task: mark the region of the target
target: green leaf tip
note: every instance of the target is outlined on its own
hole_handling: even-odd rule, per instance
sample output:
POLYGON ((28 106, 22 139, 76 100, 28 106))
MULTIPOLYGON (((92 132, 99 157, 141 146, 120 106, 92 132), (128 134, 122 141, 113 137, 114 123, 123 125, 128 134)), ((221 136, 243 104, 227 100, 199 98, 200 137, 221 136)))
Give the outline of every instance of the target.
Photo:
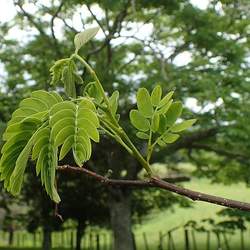
POLYGON ((93 27, 95 28, 90 28, 83 31, 75 35, 74 41, 76 52, 77 53, 81 47, 94 37, 98 32, 100 28, 98 27, 93 27))

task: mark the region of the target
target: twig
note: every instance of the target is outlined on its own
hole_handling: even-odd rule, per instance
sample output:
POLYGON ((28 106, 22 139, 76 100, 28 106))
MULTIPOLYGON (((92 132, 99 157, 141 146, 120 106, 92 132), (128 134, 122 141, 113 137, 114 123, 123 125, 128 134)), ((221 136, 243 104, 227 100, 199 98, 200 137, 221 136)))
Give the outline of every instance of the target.
POLYGON ((156 177, 153 177, 147 180, 126 180, 110 179, 96 173, 92 171, 85 169, 87 168, 74 167, 68 165, 58 166, 57 170, 64 172, 75 173, 83 173, 94 178, 98 181, 106 185, 111 186, 135 187, 140 187, 144 188, 149 186, 150 188, 155 187, 170 191, 189 198, 195 201, 202 201, 227 207, 231 208, 235 208, 246 211, 250 211, 250 203, 247 203, 216 196, 203 193, 184 188, 168 182, 162 180, 156 177))

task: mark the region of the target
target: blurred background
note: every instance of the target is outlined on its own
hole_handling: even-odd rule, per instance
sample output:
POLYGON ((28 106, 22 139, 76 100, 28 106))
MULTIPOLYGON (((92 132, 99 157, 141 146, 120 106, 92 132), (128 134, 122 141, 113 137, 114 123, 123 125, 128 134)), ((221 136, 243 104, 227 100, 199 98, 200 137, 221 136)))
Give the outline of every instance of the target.
MULTIPOLYGON (((249 159, 250 139, 250 0, 85 0, 0 0, 0 135, 4 130, 5 126, 21 99, 29 96, 32 91, 39 89, 51 90, 49 69, 57 59, 70 56, 74 49, 73 40, 76 33, 90 27, 101 26, 98 35, 79 52, 94 68, 108 93, 118 89, 120 93, 119 113, 122 117, 123 126, 137 145, 141 145, 128 121, 128 113, 135 103, 135 92, 140 87, 147 87, 150 91, 159 83, 165 92, 175 90, 175 99, 181 100, 185 107, 183 113, 184 118, 198 118, 197 123, 174 144, 155 153, 153 157, 153 171, 162 178, 191 189, 238 200, 250 202, 250 163, 249 159)), ((250 249, 249 213, 198 202, 193 202, 169 192, 155 189, 132 189, 108 188, 85 176, 62 173, 58 174, 58 188, 62 201, 57 209, 63 218, 63 223, 55 214, 55 206, 44 192, 35 173, 33 163, 30 162, 21 196, 13 198, 1 188, 0 201, 0 249, 30 249, 141 250, 210 250, 214 249, 239 250, 250 249)), ((104 136, 100 144, 94 146, 93 156, 85 166, 103 175, 112 170, 111 178, 128 179, 144 178, 144 173, 139 165, 118 145, 104 136)), ((80 73, 86 84, 91 78, 83 69, 80 73)), ((78 89, 79 96, 83 89, 78 89)))

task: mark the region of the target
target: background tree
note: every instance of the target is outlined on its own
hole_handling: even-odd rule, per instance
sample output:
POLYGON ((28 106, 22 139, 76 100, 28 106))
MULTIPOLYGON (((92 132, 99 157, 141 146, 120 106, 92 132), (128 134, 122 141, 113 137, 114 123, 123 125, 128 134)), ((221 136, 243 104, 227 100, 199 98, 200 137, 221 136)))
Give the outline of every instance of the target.
MULTIPOLYGON (((225 176, 224 180, 232 177, 235 172, 240 179, 248 181, 248 175, 244 174, 248 169, 248 159, 247 154, 249 146, 248 120, 249 66, 249 18, 247 1, 210 1, 207 8, 202 10, 195 7, 187 1, 160 1, 154 2, 140 1, 90 1, 70 1, 61 2, 57 7, 52 4, 46 7, 41 1, 34 8, 35 15, 31 15, 26 9, 25 3, 30 1, 15 1, 18 12, 16 18, 17 27, 23 28, 33 26, 34 35, 22 45, 13 39, 6 39, 7 35, 11 29, 11 24, 2 24, 1 35, 3 39, 0 50, 0 57, 5 66, 6 76, 4 80, 5 91, 11 99, 18 93, 28 95, 28 89, 49 88, 49 78, 47 74, 51 61, 69 52, 73 45, 68 41, 73 40, 74 32, 79 31, 86 25, 96 22, 101 26, 103 33, 97 40, 86 47, 82 52, 90 63, 97 66, 96 70, 107 90, 117 89, 122 93, 121 108, 121 115, 128 118, 128 111, 134 104, 134 92, 140 86, 152 87, 157 82, 162 82, 163 90, 171 90, 176 88, 176 97, 185 102, 184 118, 189 117, 191 112, 195 112, 199 121, 194 129, 174 145, 155 155, 154 161, 173 163, 192 160, 197 166, 197 174, 206 175, 221 181, 221 173, 225 176), (70 21, 84 3, 82 14, 82 26, 77 29, 70 21), (63 24, 64 28, 60 34, 55 32, 55 22, 63 24), (139 36, 146 27, 149 35, 144 37, 139 36), (45 19, 46 14, 51 19, 45 19), (205 150, 209 154, 202 154, 205 150)), ((117 199, 111 201, 111 213, 123 211, 123 216, 113 216, 114 220, 120 218, 123 222, 112 221, 114 228, 122 223, 128 224, 121 229, 116 237, 119 249, 132 249, 131 235, 128 230, 130 223, 130 193, 115 189, 117 199), (119 239, 119 235, 127 236, 119 239), (116 208, 123 205, 123 209, 116 208)), ((116 155, 123 154, 118 147, 111 144, 109 152, 102 152, 107 160, 109 168, 113 168, 113 176, 120 177, 125 169, 126 171, 124 178, 136 178, 140 168, 131 167, 137 164, 129 158, 124 159, 125 165, 116 155)), ((82 71, 83 77, 87 80, 88 76, 82 71)))

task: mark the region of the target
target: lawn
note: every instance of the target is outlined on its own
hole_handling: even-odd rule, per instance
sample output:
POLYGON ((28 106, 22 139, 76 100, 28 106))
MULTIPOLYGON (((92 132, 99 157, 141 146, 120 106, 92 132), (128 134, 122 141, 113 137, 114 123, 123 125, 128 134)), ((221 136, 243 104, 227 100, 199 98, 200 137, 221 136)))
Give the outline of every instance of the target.
MULTIPOLYGON (((150 250, 158 250, 160 231, 162 235, 172 228, 179 226, 183 226, 187 221, 192 220, 199 221, 208 218, 213 218, 217 221, 222 219, 216 214, 222 207, 202 202, 192 202, 193 206, 190 208, 182 208, 176 207, 172 210, 158 211, 154 211, 144 219, 142 224, 138 225, 134 225, 134 231, 138 250, 146 250, 144 240, 143 234, 146 235, 147 240, 150 250)), ((220 184, 211 184, 207 179, 195 179, 190 182, 183 184, 185 187, 205 192, 212 194, 240 200, 243 201, 250 201, 250 189, 247 189, 244 184, 235 184, 228 186, 220 184)), ((173 237, 176 245, 176 250, 180 250, 184 249, 184 229, 180 228, 173 233, 173 237)), ((228 235, 229 244, 231 249, 240 250, 240 231, 233 235, 228 235)), ((199 250, 206 250, 206 233, 195 233, 195 236, 199 250)), ((217 249, 217 245, 216 234, 211 234, 211 250, 217 249)), ((244 232, 246 249, 250 249, 250 236, 249 238, 250 231, 244 232)), ((163 250, 167 249, 167 237, 165 237, 163 241, 163 250)), ((17 248, 21 250, 27 249, 34 250, 39 248, 29 248, 17 248)), ((57 248, 58 250, 63 248, 57 248)), ((1 249, 7 249, 5 248, 0 248, 1 249)))
MULTIPOLYGON (((174 210, 159 211, 155 211, 145 218, 143 224, 135 226, 135 233, 138 245, 143 249, 143 233, 145 233, 150 246, 150 250, 156 249, 159 242, 159 236, 160 232, 163 234, 175 227, 184 225, 187 221, 192 220, 199 221, 208 218, 213 218, 218 221, 223 219, 217 215, 217 212, 221 210, 222 207, 215 205, 202 202, 193 202, 192 208, 185 208, 175 207, 174 210)), ((186 187, 195 190, 228 198, 237 199, 243 201, 250 201, 250 189, 241 183, 228 186, 220 184, 211 184, 209 180, 203 179, 196 179, 183 185, 186 187)), ((184 229, 182 228, 175 231, 173 235, 175 241, 179 247, 178 249, 184 249, 183 245, 184 241, 184 229)), ((234 235, 229 235, 229 242, 232 249, 236 249, 240 244, 240 235, 238 232, 234 235)), ((204 244, 205 246, 206 235, 205 233, 196 233, 195 237, 200 250, 204 244)), ((250 239, 247 235, 250 233, 249 231, 245 233, 245 242, 248 247, 250 247, 250 239)), ((210 237, 216 247, 216 236, 215 234, 210 237)), ((167 244, 167 238, 164 243, 167 244)))

